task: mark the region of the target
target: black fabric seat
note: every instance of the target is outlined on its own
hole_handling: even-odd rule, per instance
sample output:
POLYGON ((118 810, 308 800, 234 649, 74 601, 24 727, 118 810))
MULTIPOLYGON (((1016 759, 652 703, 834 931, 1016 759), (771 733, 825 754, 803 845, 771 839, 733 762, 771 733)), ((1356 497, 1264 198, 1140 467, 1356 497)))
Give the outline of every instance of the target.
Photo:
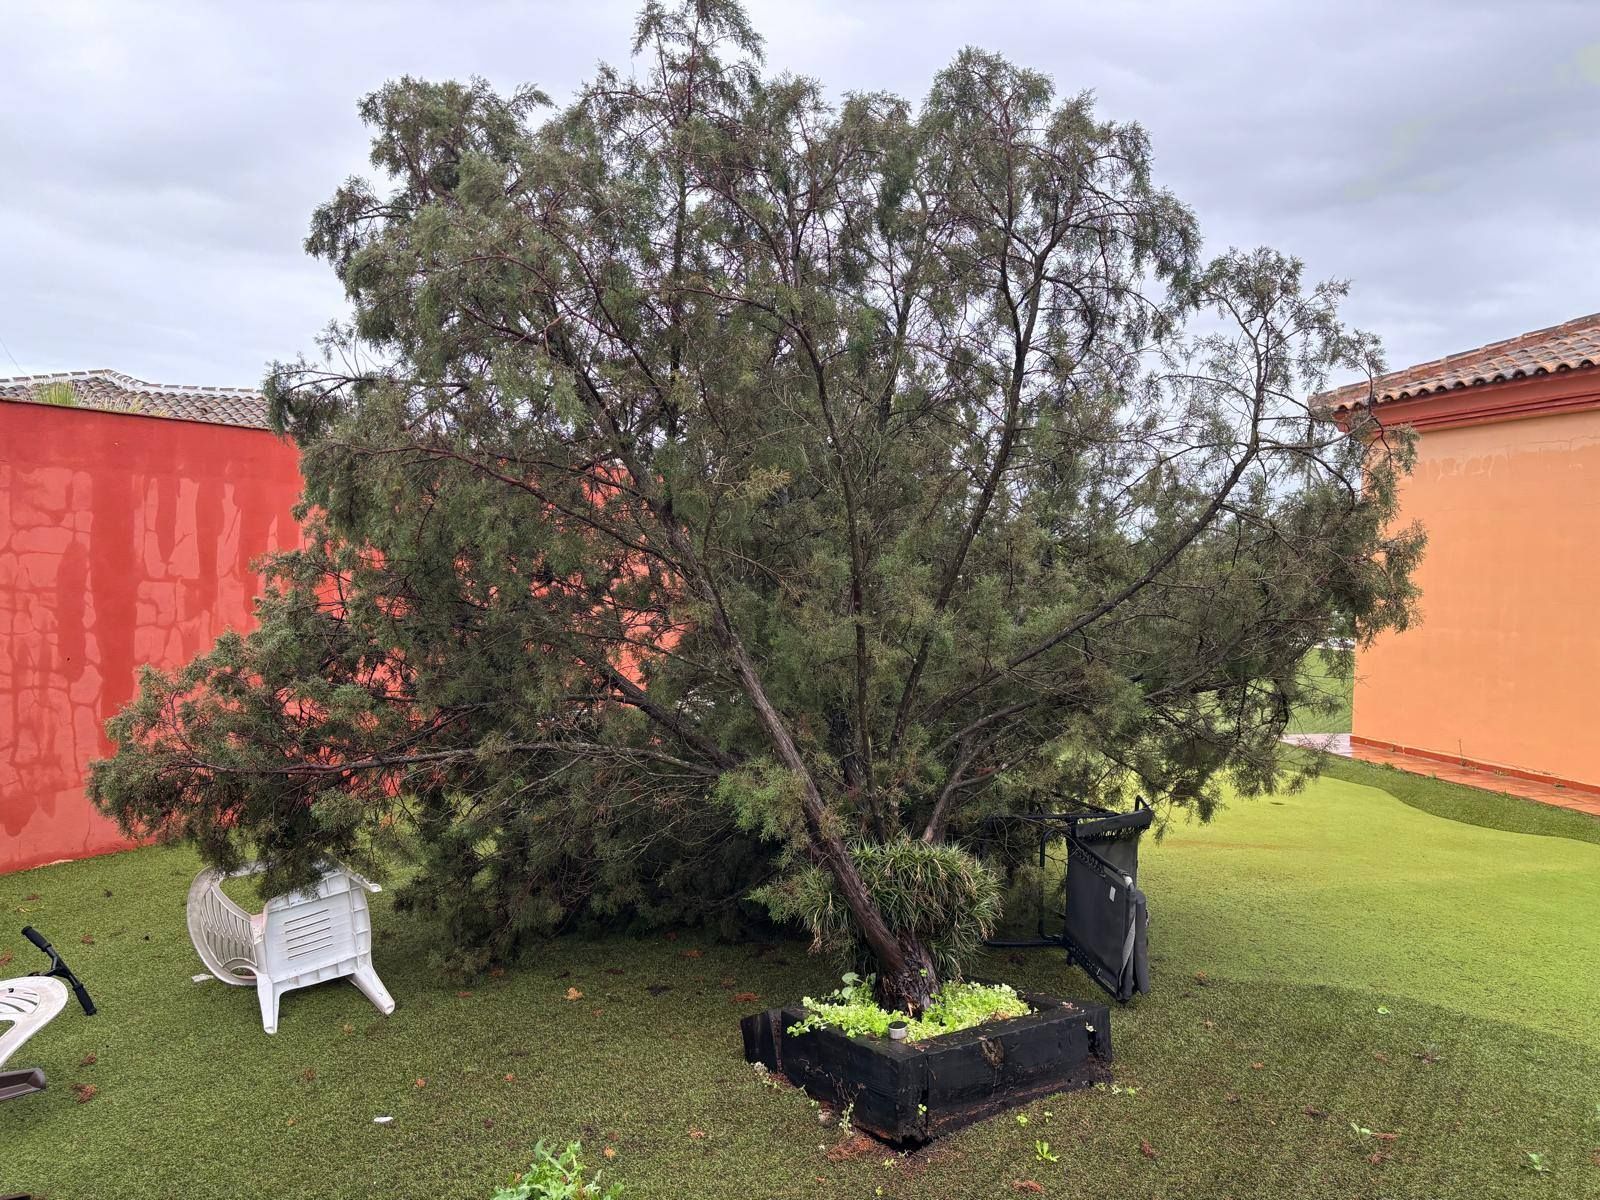
POLYGON ((1153 819, 1149 808, 1141 808, 1130 813, 1090 817, 1074 822, 1067 836, 1068 849, 1065 910, 1062 938, 1070 956, 1119 1002, 1150 991, 1147 932, 1148 909, 1145 895, 1137 885, 1139 837, 1153 819))
POLYGON ((1065 844, 1064 910, 1056 915, 1062 923, 1058 933, 1046 933, 1041 894, 1039 938, 1019 940, 994 939, 990 946, 1063 946, 1069 958, 1118 1001, 1125 1002, 1140 993, 1148 994, 1151 986, 1148 958, 1148 904, 1138 884, 1138 845, 1143 832, 1151 826, 1155 814, 1142 799, 1132 811, 1121 813, 1083 804, 1077 812, 1033 814, 1008 818, 1031 825, 1038 833, 1041 888, 1051 843, 1065 844))

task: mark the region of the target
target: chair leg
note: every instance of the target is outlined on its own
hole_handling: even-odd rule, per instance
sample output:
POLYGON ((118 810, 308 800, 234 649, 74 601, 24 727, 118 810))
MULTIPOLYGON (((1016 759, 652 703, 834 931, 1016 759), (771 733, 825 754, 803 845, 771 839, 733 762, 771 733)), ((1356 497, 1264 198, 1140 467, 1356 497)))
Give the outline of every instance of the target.
POLYGON ((268 1034, 275 1034, 278 1024, 278 1017, 280 993, 274 982, 265 976, 260 976, 257 981, 258 999, 264 1031, 268 1034))
POLYGON ((372 966, 368 964, 356 968, 351 977, 352 983, 385 1015, 391 1014, 396 1007, 395 1002, 372 966))
POLYGON ((19 1070, 0 1071, 0 1101, 23 1097, 46 1089, 46 1076, 41 1068, 28 1068, 19 1070))

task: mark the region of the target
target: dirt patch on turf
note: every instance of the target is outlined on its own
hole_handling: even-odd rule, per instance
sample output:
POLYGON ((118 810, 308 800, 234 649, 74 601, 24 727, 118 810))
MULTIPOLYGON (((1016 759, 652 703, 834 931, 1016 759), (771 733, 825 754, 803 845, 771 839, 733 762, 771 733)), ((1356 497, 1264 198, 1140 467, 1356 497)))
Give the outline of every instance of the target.
POLYGON ((883 1152, 882 1143, 864 1133, 857 1133, 849 1138, 838 1142, 828 1148, 824 1155, 831 1162, 850 1161, 870 1154, 883 1152))

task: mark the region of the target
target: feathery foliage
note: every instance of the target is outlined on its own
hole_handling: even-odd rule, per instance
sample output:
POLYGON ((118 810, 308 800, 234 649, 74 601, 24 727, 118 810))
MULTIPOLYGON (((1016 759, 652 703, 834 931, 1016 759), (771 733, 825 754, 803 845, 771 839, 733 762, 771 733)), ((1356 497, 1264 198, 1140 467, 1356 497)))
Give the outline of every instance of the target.
MULTIPOLYGON (((1276 740, 1309 687, 1306 651, 1334 634, 1365 638, 1408 621, 1420 534, 1392 526, 1409 444, 1363 419, 1344 429, 1307 403, 1333 372, 1376 371, 1377 343, 1339 321, 1340 284, 1308 284, 1296 259, 1265 249, 1202 257, 1194 214, 1155 182, 1148 137, 994 53, 961 50, 918 104, 876 91, 831 98, 815 80, 763 72, 760 42, 736 0, 650 1, 638 22, 633 72, 606 67, 562 110, 533 87, 502 97, 485 84, 395 80, 364 101, 376 179, 350 181, 316 212, 307 246, 342 279, 353 316, 328 330, 325 362, 280 364, 267 382, 274 420, 304 447, 306 547, 273 560, 259 626, 168 679, 151 676, 111 729, 119 751, 94 770, 94 795, 128 827, 194 838, 214 862, 264 857, 271 887, 307 878, 321 857, 410 850, 424 865, 407 899, 443 919, 465 965, 514 953, 529 934, 589 920, 737 920, 750 889, 784 872, 826 871, 854 930, 837 949, 869 948, 884 1003, 917 1009, 936 991, 940 967, 904 908, 891 918, 864 878, 864 863, 899 862, 913 842, 962 845, 993 815, 1038 806, 1054 792, 1115 804, 1135 793, 1207 814, 1225 781, 1252 792, 1297 769, 1276 740)), ((816 882, 803 875, 763 892, 780 910, 816 882)), ((980 878, 934 854, 939 885, 980 878)))
MULTIPOLYGON (((943 978, 960 979, 962 966, 994 931, 1001 914, 1002 888, 997 873, 958 846, 901 838, 889 842, 852 845, 850 853, 869 895, 892 930, 923 945, 943 978)), ((777 919, 802 926, 812 937, 813 950, 834 954, 869 974, 875 960, 833 875, 822 867, 799 866, 754 893, 777 919)))

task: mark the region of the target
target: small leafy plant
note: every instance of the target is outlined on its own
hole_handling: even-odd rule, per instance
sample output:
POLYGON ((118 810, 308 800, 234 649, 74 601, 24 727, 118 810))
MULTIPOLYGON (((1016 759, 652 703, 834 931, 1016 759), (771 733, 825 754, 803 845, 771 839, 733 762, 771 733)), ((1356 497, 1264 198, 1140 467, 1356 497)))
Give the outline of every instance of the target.
POLYGON ((59 381, 41 385, 34 390, 33 399, 39 403, 63 407, 78 407, 79 403, 76 391, 70 383, 59 381))
POLYGON ((1549 1165, 1544 1154, 1536 1152, 1526 1152, 1526 1158, 1525 1169, 1537 1174, 1550 1174, 1554 1171, 1549 1165))
POLYGON ((1443 1057, 1440 1047, 1435 1043, 1423 1043, 1418 1051, 1414 1052, 1413 1057, 1420 1061, 1430 1065, 1438 1063, 1443 1057))
POLYGON ((529 1170, 492 1194, 491 1200, 618 1200, 623 1193, 619 1184, 601 1190, 599 1170, 589 1178, 581 1160, 581 1143, 571 1143, 559 1154, 551 1153, 542 1141, 534 1147, 534 1160, 529 1170))
POLYGON ((874 998, 872 976, 864 979, 852 972, 842 976, 843 986, 820 999, 807 996, 803 1001, 807 1017, 788 1028, 791 1036, 827 1027, 837 1028, 848 1035, 886 1037, 891 1021, 905 1021, 908 1026, 907 1041, 917 1041, 964 1029, 992 1020, 1027 1015, 1032 1011, 1009 985, 983 985, 972 983, 947 983, 936 993, 920 1018, 908 1018, 905 1014, 892 1012, 879 1006, 874 998))
POLYGON ((1049 1141, 1044 1140, 1036 1140, 1034 1149, 1037 1162, 1059 1162, 1059 1155, 1052 1152, 1049 1141))

